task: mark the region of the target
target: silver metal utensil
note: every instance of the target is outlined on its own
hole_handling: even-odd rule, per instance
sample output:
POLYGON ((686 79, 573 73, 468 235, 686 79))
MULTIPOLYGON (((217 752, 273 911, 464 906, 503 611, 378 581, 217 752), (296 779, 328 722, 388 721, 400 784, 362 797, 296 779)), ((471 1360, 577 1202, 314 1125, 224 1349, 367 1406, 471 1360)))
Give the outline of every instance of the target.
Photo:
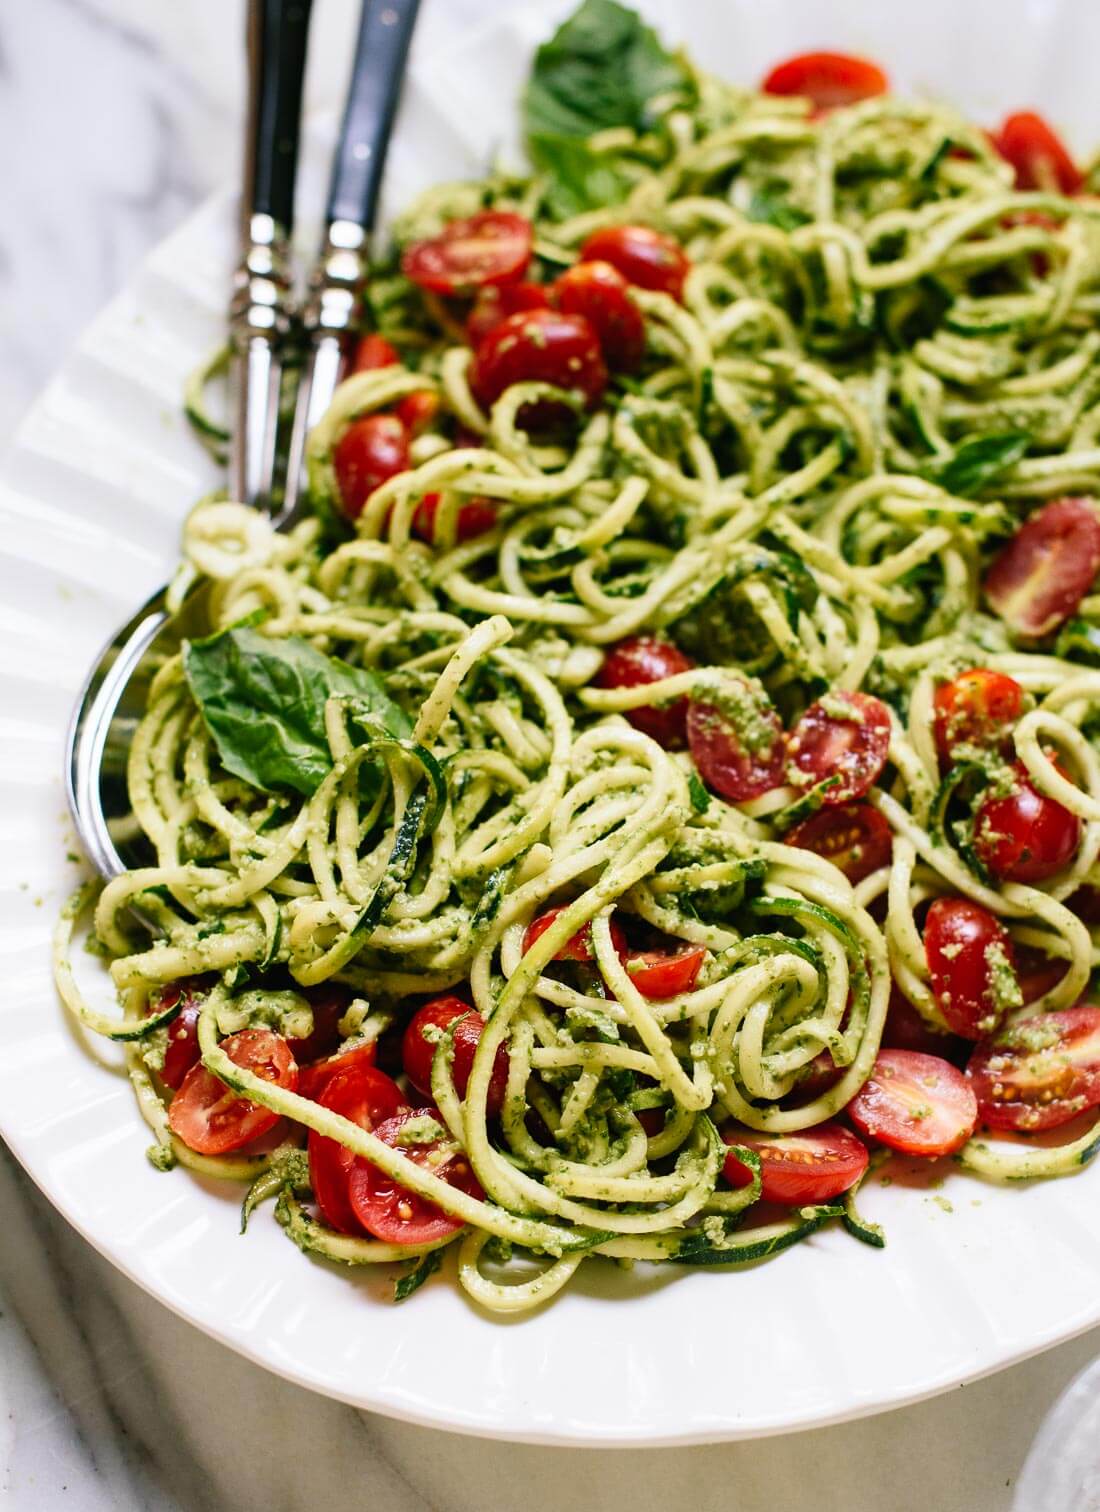
MULTIPOLYGON (((366 270, 367 245, 418 0, 365 0, 349 94, 331 183, 325 235, 304 316, 310 348, 295 410, 286 482, 281 499, 276 488, 277 431, 283 347, 290 317, 289 235, 292 222, 309 0, 249 0, 249 102, 240 255, 231 307, 233 415, 229 468, 231 497, 269 512, 276 527, 289 523, 297 503, 305 435, 328 403, 340 375, 345 336, 354 323, 359 287, 366 270)), ((126 759, 155 671, 186 639, 210 632, 202 590, 189 593, 176 613, 169 613, 167 587, 158 590, 100 653, 78 698, 67 737, 66 792, 79 838, 92 865, 106 878, 150 859, 127 798, 126 759)))

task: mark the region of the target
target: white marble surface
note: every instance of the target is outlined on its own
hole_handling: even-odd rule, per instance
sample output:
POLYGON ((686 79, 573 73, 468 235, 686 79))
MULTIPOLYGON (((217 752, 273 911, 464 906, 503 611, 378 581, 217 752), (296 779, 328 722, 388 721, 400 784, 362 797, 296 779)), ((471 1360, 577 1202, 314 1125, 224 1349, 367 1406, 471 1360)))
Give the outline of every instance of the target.
MULTIPOLYGON (((239 1509, 398 1512, 629 1512, 687 1508, 709 1512, 1009 1512, 1014 1483, 1031 1437, 1064 1385, 1098 1350, 1096 1333, 932 1402, 855 1424, 752 1444, 642 1453, 553 1450, 473 1441, 360 1414, 272 1378, 194 1331, 114 1271, 52 1212, 6 1155, 0 1150, 0 1497, 17 1512, 239 1509)), ((0 224, 0 438, 6 436, 81 326, 124 280, 138 258, 234 167, 239 130, 242 0, 10 0, 0 8, 0 132, 5 213, 0 224)), ((317 0, 309 89, 312 106, 339 98, 355 6, 351 0, 317 0)), ((442 36, 455 24, 457 0, 425 0, 421 27, 442 36)))

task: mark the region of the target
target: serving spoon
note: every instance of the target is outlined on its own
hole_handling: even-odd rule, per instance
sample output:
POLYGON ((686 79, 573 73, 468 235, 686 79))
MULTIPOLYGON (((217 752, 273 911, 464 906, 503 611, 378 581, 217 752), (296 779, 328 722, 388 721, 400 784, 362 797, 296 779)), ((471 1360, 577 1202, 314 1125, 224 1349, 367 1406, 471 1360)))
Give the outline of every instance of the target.
MULTIPOLYGON (((310 0, 250 0, 248 28, 249 87, 239 263, 230 310, 233 403, 229 463, 229 497, 266 513, 276 528, 285 528, 296 516, 306 433, 326 409, 341 375, 347 334, 354 324, 388 145, 419 0, 364 0, 353 69, 331 179, 322 243, 301 318, 307 350, 296 402, 282 496, 275 489, 282 355, 291 320, 290 235, 292 224, 310 0)), ((68 805, 83 849, 95 869, 107 879, 149 859, 147 843, 130 808, 126 780, 127 756, 156 672, 185 640, 209 633, 206 591, 193 588, 174 609, 167 584, 151 596, 98 655, 76 703, 65 744, 68 805)))

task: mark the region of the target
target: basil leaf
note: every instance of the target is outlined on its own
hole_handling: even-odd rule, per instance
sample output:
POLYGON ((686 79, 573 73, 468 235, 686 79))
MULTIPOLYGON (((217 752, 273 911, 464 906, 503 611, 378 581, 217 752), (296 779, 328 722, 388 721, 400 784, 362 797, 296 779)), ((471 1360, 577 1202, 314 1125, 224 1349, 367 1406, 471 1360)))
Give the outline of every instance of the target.
POLYGON ((537 52, 523 102, 525 131, 528 136, 583 137, 617 126, 643 130, 651 124, 650 103, 658 96, 677 91, 688 104, 696 94, 684 63, 666 51, 653 30, 644 24, 635 12, 611 0, 585 0, 581 6, 537 52))
POLYGON ((798 207, 790 203, 779 194, 766 189, 760 189, 753 194, 746 211, 748 219, 756 223, 768 224, 788 232, 810 222, 812 217, 798 207))
POLYGON ((330 695, 343 694, 355 699, 394 736, 404 738, 412 731, 408 717, 389 698, 374 674, 321 653, 304 639, 266 637, 243 625, 185 645, 183 659, 188 683, 226 770, 262 791, 292 790, 309 797, 333 766, 324 729, 324 706, 330 695))
POLYGON ((535 132, 528 137, 528 150, 534 166, 549 179, 544 203, 555 219, 565 219, 603 206, 622 202, 632 182, 617 166, 613 154, 594 151, 583 138, 535 132))
POLYGON ((978 436, 964 442, 948 457, 929 464, 924 470, 924 475, 950 493, 958 497, 973 497, 994 483, 1024 456, 1030 442, 1030 436, 1021 430, 978 436))
POLYGON ((1080 661, 1090 665, 1100 664, 1100 627, 1095 626, 1080 618, 1073 618, 1066 623, 1059 633, 1054 650, 1054 655, 1073 661, 1080 661))

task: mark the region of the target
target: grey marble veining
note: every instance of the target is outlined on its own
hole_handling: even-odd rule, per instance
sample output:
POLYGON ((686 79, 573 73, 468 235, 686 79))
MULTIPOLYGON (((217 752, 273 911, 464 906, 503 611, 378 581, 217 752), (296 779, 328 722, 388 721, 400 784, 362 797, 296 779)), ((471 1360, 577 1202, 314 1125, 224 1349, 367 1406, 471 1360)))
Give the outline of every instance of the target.
MULTIPOLYGON (((55 1214, 5 1153, 0 1153, 0 1499, 18 1512, 133 1512, 249 1512, 359 1512, 680 1512, 1008 1512, 1012 1483, 1037 1425, 1067 1381, 1097 1350, 1095 1333, 1002 1374, 922 1405, 859 1423, 756 1443, 651 1453, 552 1450, 469 1440, 355 1412, 271 1376, 198 1333, 117 1273, 55 1214)), ((4 214, 0 222, 0 437, 5 435, 86 320, 125 280, 138 258, 234 168, 239 129, 242 0, 8 0, 0 9, 0 132, 4 214)), ((353 0, 317 0, 309 88, 311 104, 331 103, 342 91, 353 0)), ((443 36, 494 0, 425 0, 422 25, 443 36)))

